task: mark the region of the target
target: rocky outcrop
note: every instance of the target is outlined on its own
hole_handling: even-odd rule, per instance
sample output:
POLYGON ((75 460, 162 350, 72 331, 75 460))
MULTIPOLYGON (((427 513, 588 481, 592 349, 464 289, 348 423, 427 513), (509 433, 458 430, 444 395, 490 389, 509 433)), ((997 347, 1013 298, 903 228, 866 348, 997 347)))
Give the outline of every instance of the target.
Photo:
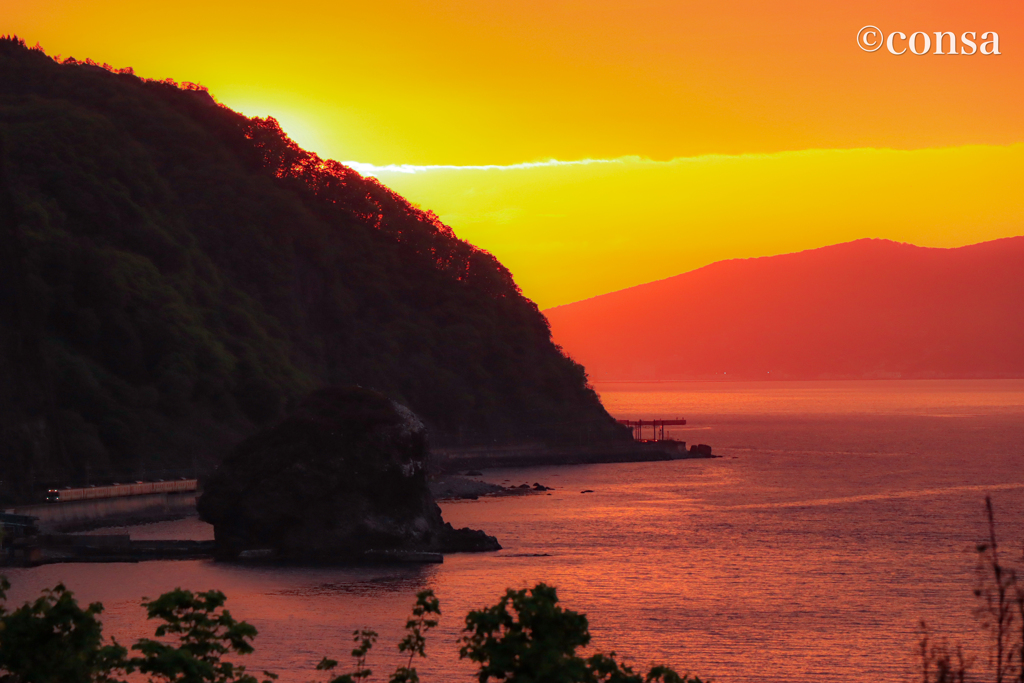
POLYGON ((689 456, 695 458, 710 458, 717 457, 712 454, 712 450, 711 446, 704 444, 697 444, 695 445, 691 445, 689 451, 689 456))
POLYGON ((313 393, 287 418, 244 441, 224 461, 206 485, 197 505, 201 518, 214 525, 218 555, 231 559, 246 551, 270 549, 277 558, 295 561, 349 561, 378 556, 385 551, 454 552, 500 550, 497 540, 481 531, 453 528, 442 520, 441 513, 428 489, 424 463, 427 452, 426 430, 422 422, 408 409, 373 391, 354 387, 325 389, 313 393))

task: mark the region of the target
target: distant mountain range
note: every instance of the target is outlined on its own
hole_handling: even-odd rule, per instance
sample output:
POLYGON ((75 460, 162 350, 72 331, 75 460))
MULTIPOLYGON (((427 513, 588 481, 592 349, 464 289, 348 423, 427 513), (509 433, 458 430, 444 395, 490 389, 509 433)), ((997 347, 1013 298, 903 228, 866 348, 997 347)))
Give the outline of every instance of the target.
POLYGON ((895 378, 979 378, 1024 377, 1024 236, 950 249, 928 248, 872 238, 781 256, 723 261, 674 277, 546 310, 555 341, 588 370, 591 380, 895 378))

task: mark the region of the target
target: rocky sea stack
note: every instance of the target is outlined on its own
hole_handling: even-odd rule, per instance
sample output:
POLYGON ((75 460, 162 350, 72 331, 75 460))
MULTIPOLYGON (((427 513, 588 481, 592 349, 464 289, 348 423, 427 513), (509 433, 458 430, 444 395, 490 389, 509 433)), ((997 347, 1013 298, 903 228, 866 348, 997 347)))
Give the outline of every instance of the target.
POLYGON ((219 556, 232 559, 247 551, 262 551, 280 559, 292 561, 351 561, 386 553, 414 551, 431 552, 484 551, 501 549, 496 539, 478 530, 454 529, 442 520, 440 509, 429 492, 424 464, 428 452, 425 426, 410 410, 374 391, 352 387, 324 389, 309 395, 289 417, 241 442, 215 471, 197 504, 201 518, 214 526, 219 556))

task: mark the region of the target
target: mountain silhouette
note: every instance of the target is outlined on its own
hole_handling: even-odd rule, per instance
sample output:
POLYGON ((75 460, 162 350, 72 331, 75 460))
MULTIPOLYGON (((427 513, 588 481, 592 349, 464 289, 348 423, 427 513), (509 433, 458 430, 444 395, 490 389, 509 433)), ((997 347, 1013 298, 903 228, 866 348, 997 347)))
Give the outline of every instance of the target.
POLYGON ((868 239, 779 256, 723 261, 677 276, 546 310, 555 341, 587 368, 591 380, 909 378, 981 378, 1024 377, 1024 236, 950 249, 926 248, 879 239, 868 239))
POLYGON ((582 432, 597 438, 630 438, 602 408, 581 367, 560 353, 537 306, 522 295, 508 271, 492 255, 459 239, 433 214, 416 207, 378 182, 299 148, 271 118, 248 118, 220 105, 198 85, 140 79, 130 71, 69 59, 59 63, 15 38, 0 39, 0 425, 0 484, 11 497, 47 485, 208 471, 235 442, 283 415, 314 388, 360 384, 410 407, 428 423, 433 444, 488 444, 508 442, 578 443, 582 432))

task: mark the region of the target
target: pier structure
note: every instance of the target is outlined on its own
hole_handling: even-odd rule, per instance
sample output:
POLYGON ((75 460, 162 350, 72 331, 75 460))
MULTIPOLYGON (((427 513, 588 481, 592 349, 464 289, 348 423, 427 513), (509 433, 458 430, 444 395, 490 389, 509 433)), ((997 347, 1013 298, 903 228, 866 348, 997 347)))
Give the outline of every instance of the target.
POLYGON ((643 434, 644 427, 651 427, 651 441, 665 441, 665 426, 683 426, 687 424, 686 420, 681 418, 676 419, 630 420, 618 420, 619 423, 631 428, 633 431, 633 436, 636 441, 644 441, 643 434))

